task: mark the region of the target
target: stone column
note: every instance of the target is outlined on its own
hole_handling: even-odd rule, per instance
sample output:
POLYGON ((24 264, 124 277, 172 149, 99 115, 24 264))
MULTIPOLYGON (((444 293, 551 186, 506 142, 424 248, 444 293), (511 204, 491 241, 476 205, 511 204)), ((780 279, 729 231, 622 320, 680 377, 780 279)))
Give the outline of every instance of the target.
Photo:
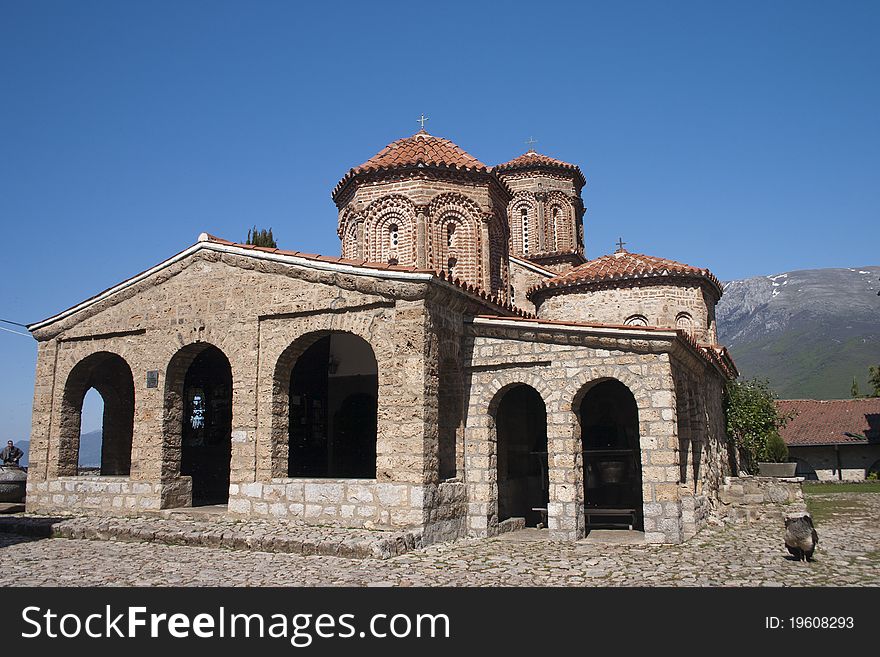
POLYGON ((490 248, 490 241, 488 220, 484 217, 480 227, 481 246, 481 268, 478 274, 480 277, 480 283, 485 291, 490 292, 492 288, 491 283, 490 248))
POLYGON ((50 432, 51 430, 55 381, 55 364, 58 345, 56 340, 38 342, 38 347, 34 390, 32 424, 28 459, 29 463, 28 472, 28 482, 46 481, 48 474, 50 432))
POLYGON ((416 222, 416 264, 417 268, 424 269, 428 268, 427 259, 427 250, 426 227, 427 219, 424 210, 420 210, 417 215, 416 222))
POLYGON ((356 229, 357 257, 364 260, 368 260, 368 252, 366 248, 364 225, 364 219, 361 215, 356 218, 356 229))
POLYGON ((582 466, 580 441, 573 430, 572 422, 573 414, 564 412, 555 404, 547 408, 548 457, 549 498, 548 505, 548 527, 551 540, 573 541, 584 537, 582 466))
POLYGON ((537 202, 537 222, 538 243, 537 245, 539 254, 540 253, 546 252, 546 241, 547 243, 546 230, 545 203, 547 198, 547 194, 539 192, 534 195, 537 202))

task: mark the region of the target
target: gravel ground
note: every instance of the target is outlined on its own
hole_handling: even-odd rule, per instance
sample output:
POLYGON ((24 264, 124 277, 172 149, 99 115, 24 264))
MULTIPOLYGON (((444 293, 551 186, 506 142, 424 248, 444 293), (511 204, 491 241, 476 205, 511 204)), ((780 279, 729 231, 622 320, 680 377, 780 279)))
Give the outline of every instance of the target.
POLYGON ((357 559, 106 540, 34 539, 12 534, 0 534, 0 586, 15 586, 521 586, 880 586, 880 493, 809 495, 808 502, 822 511, 816 514, 820 543, 812 564, 790 560, 783 544, 782 507, 755 523, 707 528, 683 545, 560 543, 547 540, 545 531, 527 530, 492 539, 469 540, 417 550, 389 559, 357 559))

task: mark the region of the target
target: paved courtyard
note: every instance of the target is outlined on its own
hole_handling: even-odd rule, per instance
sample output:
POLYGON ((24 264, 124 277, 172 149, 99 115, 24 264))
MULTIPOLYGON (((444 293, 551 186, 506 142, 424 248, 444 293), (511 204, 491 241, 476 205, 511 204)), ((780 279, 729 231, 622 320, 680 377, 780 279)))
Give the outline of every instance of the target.
POLYGON ((105 540, 39 539, 0 533, 0 586, 219 586, 680 586, 880 586, 880 493, 838 493, 810 496, 820 540, 814 563, 789 561, 782 539, 782 507, 770 509, 765 519, 752 523, 708 528, 683 545, 647 545, 642 543, 594 542, 596 537, 574 544, 551 542, 541 530, 527 530, 488 540, 472 540, 420 549, 389 559, 359 559, 105 540))

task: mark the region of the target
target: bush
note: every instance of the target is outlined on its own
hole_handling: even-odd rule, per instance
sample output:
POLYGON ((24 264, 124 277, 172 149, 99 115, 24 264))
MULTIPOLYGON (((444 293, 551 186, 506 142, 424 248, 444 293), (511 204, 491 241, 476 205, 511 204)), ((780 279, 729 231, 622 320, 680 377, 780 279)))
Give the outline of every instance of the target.
POLYGON ((786 444, 778 432, 773 432, 768 436, 764 450, 764 458, 766 462, 781 463, 787 462, 789 453, 786 444))
POLYGON ((727 432, 736 445, 743 469, 753 474, 757 472, 757 463, 767 455, 768 442, 774 434, 778 437, 778 430, 785 425, 791 416, 780 414, 776 405, 776 396, 769 387, 769 382, 758 379, 743 381, 730 381, 726 387, 724 403, 727 432))

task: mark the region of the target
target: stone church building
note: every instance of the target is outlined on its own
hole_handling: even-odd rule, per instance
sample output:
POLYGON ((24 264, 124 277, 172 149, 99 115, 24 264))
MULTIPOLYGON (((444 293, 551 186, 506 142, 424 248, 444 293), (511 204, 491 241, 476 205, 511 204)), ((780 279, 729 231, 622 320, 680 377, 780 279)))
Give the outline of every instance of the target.
POLYGON ((545 526, 553 539, 576 540, 593 526, 624 526, 644 531, 647 542, 678 543, 704 526, 730 467, 722 413, 722 386, 737 370, 716 339, 715 308, 723 288, 708 270, 623 250, 591 260, 585 258, 581 191, 586 181, 579 167, 533 152, 496 166, 487 166, 453 143, 422 131, 394 142, 343 177, 331 194, 338 209, 339 258, 235 243, 203 233, 195 244, 137 275, 28 329, 39 340, 26 508, 31 512, 130 515, 192 505, 228 505, 228 514, 241 517, 274 517, 347 527, 416 529, 425 544, 465 537, 485 537, 525 526, 545 526), (83 472, 78 466, 81 406, 89 389, 97 390, 104 402, 101 472, 83 472))

